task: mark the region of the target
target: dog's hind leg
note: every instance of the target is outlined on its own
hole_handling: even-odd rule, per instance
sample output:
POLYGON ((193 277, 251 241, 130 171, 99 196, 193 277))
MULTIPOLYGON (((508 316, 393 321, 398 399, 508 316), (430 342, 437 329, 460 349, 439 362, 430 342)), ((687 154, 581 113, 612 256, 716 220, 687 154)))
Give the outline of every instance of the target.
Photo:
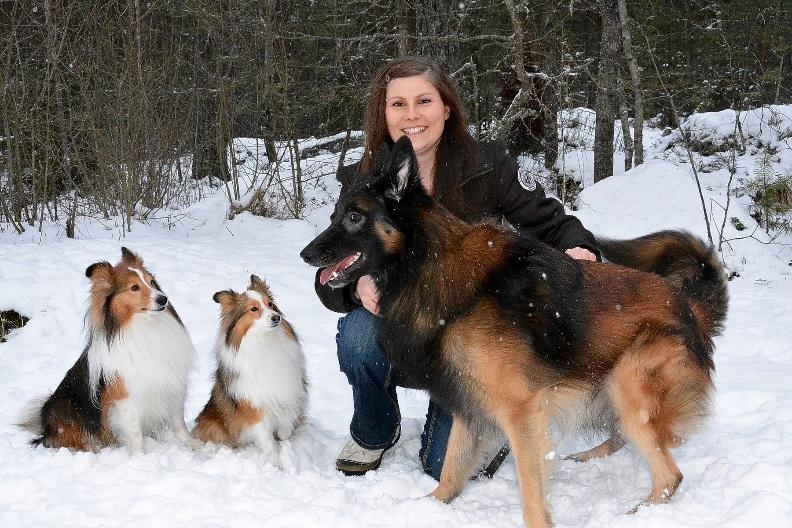
POLYGON ((649 343, 639 349, 625 353, 615 367, 608 382, 608 391, 619 417, 622 432, 640 451, 648 463, 652 478, 652 491, 644 501, 634 508, 633 512, 643 504, 653 504, 669 502, 682 480, 682 474, 669 450, 681 443, 676 431, 685 429, 699 419, 705 412, 711 383, 707 373, 692 362, 684 345, 670 337, 649 343))
POLYGON ((545 497, 545 485, 550 472, 550 466, 547 457, 550 447, 548 435, 548 420, 546 412, 541 403, 541 392, 531 396, 529 400, 502 411, 499 420, 503 430, 509 440, 515 459, 522 498, 524 523, 532 528, 552 525, 545 497))
POLYGON ((564 456, 564 460, 570 460, 578 462, 586 462, 593 459, 606 457, 621 449, 625 444, 624 438, 618 432, 613 431, 610 437, 599 445, 588 450, 564 456))
POLYGON ((482 438, 483 431, 479 424, 459 414, 454 414, 445 457, 438 485, 431 495, 443 502, 448 502, 460 494, 473 472, 480 458, 483 445, 482 438))

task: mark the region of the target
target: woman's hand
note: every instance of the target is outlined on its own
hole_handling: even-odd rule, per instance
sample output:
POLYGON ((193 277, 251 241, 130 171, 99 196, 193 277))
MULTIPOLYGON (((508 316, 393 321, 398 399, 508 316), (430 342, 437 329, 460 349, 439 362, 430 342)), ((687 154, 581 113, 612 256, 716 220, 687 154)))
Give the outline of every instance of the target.
POLYGON ((355 292, 366 309, 374 315, 379 315, 379 303, 380 293, 374 281, 370 275, 364 275, 358 280, 355 292))
POLYGON ((596 255, 590 251, 584 248, 580 247, 576 247, 565 250, 567 251, 564 251, 574 259, 596 261, 597 259, 596 255))

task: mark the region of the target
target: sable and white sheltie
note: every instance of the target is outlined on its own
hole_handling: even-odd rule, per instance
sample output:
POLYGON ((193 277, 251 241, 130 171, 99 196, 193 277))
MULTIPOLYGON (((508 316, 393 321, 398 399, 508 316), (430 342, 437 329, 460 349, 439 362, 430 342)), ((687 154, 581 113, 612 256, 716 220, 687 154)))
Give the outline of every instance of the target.
POLYGON ((256 275, 251 275, 250 284, 244 293, 226 290, 215 293, 213 299, 220 304, 221 314, 220 330, 216 347, 218 362, 214 384, 209 401, 197 418, 193 434, 204 441, 234 446, 246 443, 254 443, 271 462, 278 464, 278 450, 275 437, 281 440, 288 439, 302 419, 307 400, 307 386, 305 372, 305 359, 297 336, 276 305, 268 285, 256 275))
POLYGON ((31 444, 92 451, 111 444, 123 444, 133 453, 142 453, 144 449, 144 436, 170 427, 178 440, 192 448, 201 444, 189 434, 184 422, 183 412, 188 374, 193 354, 192 343, 179 317, 153 276, 145 267, 141 258, 124 247, 121 260, 115 267, 105 261, 92 264, 85 272, 91 283, 89 305, 85 319, 87 330, 87 343, 81 355, 54 392, 43 404, 33 402, 29 417, 23 425, 40 435, 31 444))

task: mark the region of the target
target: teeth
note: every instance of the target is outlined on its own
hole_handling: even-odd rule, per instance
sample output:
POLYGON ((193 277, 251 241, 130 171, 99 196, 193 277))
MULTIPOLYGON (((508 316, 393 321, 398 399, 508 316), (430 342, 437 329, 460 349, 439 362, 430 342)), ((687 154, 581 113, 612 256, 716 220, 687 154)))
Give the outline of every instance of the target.
POLYGON ((407 135, 419 133, 424 131, 427 127, 426 126, 422 126, 420 127, 416 127, 406 128, 402 130, 407 134, 407 135))

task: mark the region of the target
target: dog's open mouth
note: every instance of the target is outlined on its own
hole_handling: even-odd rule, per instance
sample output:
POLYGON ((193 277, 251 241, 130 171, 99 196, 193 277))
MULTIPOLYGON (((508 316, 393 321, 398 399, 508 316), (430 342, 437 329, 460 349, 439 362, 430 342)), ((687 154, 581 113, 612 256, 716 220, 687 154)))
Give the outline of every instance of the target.
POLYGON ((319 279, 320 285, 327 285, 328 283, 332 286, 341 283, 343 279, 347 277, 350 271, 354 270, 354 265, 356 264, 362 263, 365 259, 359 251, 346 257, 337 263, 333 265, 328 266, 322 270, 319 279))

